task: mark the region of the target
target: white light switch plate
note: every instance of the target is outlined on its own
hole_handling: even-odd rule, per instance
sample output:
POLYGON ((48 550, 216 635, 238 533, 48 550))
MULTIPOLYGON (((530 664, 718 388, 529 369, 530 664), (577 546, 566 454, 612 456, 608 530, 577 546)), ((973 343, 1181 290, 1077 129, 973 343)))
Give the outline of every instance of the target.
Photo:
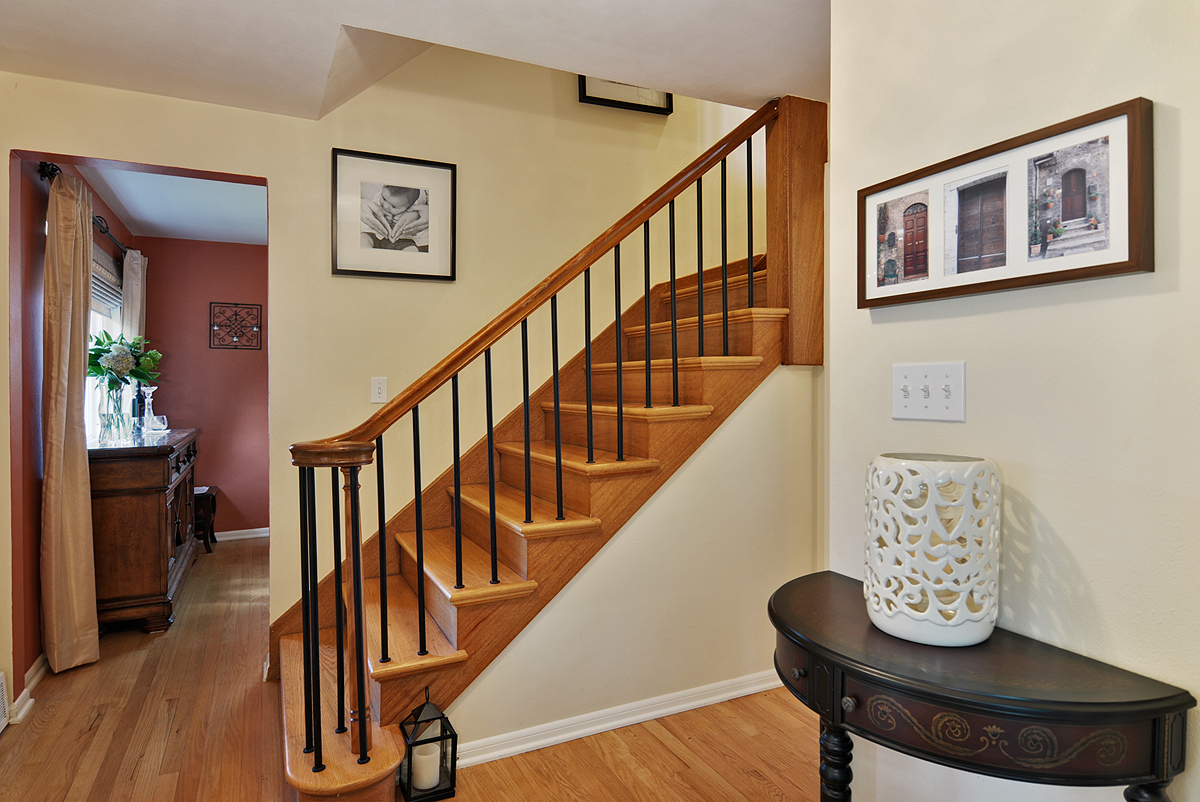
POLYGON ((370 381, 370 402, 374 404, 384 404, 387 400, 387 377, 372 377, 370 381))
POLYGON ((892 398, 892 419, 934 420, 960 422, 965 422, 965 362, 948 363, 898 364, 893 365, 892 398))

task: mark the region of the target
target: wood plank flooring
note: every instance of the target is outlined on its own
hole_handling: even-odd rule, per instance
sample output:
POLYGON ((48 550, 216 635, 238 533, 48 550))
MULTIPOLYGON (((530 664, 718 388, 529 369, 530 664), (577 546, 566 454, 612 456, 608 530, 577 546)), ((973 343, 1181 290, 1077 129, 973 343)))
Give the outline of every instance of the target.
POLYGON ((283 774, 279 685, 262 682, 268 627, 268 542, 266 538, 216 543, 214 554, 199 553, 180 595, 174 626, 165 633, 150 635, 135 629, 111 629, 100 639, 101 659, 96 663, 44 678, 32 692, 36 702, 28 719, 0 734, 0 797, 28 802, 59 800, 160 802, 294 800, 283 774))
MULTIPOLYGON (((284 781, 279 685, 261 682, 268 630, 268 556, 266 539, 219 542, 213 554, 200 553, 182 592, 174 625, 168 632, 149 636, 137 629, 111 630, 102 637, 99 663, 44 678, 34 690, 35 703, 30 718, 0 734, 0 797, 28 802, 129 800, 133 802, 293 802, 296 793, 284 781)), ((817 720, 782 688, 460 770, 456 800, 460 802, 565 802, 569 800, 631 800, 635 802, 815 802, 818 798, 817 720)))

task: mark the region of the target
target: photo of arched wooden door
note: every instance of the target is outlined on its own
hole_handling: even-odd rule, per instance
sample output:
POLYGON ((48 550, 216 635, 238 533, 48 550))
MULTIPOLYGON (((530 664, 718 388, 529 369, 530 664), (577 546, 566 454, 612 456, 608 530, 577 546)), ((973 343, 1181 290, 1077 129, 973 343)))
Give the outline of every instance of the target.
POLYGON ((1074 169, 1062 174, 1062 221, 1081 219, 1086 217, 1085 171, 1081 169, 1074 169))
POLYGON ((957 274, 1006 265, 1005 216, 1006 175, 992 180, 960 189, 958 203, 958 233, 957 274))
POLYGON ((928 244, 927 237, 928 209, 926 204, 917 203, 908 207, 904 213, 904 266, 903 277, 905 281, 917 278, 924 278, 928 276, 928 244))

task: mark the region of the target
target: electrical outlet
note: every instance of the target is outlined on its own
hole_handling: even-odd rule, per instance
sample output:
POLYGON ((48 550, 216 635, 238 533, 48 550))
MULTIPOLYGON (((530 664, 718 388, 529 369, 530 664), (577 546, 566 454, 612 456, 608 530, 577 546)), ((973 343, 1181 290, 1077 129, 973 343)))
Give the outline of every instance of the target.
POLYGON ((370 402, 373 404, 382 404, 387 402, 387 377, 372 377, 370 381, 370 402))
POLYGON ((892 366, 892 419, 932 420, 965 422, 965 362, 918 364, 896 364, 892 366))

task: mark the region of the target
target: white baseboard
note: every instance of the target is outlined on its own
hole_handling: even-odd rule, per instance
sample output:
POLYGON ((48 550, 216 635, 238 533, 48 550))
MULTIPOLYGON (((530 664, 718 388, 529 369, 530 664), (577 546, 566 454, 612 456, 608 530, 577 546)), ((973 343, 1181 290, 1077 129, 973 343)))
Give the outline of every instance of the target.
POLYGON ((10 710, 10 723, 19 724, 28 717, 35 701, 31 694, 32 690, 49 671, 48 662, 44 654, 41 654, 25 675, 25 687, 21 694, 15 699, 10 710))
POLYGON ((543 748, 555 744, 713 704, 778 687, 782 685, 775 671, 769 670, 755 674, 628 704, 462 744, 459 748, 458 766, 466 767, 543 748))
POLYGON ((215 533, 215 542, 219 544, 220 542, 263 537, 269 537, 269 527, 262 528, 224 531, 219 531, 215 533))

